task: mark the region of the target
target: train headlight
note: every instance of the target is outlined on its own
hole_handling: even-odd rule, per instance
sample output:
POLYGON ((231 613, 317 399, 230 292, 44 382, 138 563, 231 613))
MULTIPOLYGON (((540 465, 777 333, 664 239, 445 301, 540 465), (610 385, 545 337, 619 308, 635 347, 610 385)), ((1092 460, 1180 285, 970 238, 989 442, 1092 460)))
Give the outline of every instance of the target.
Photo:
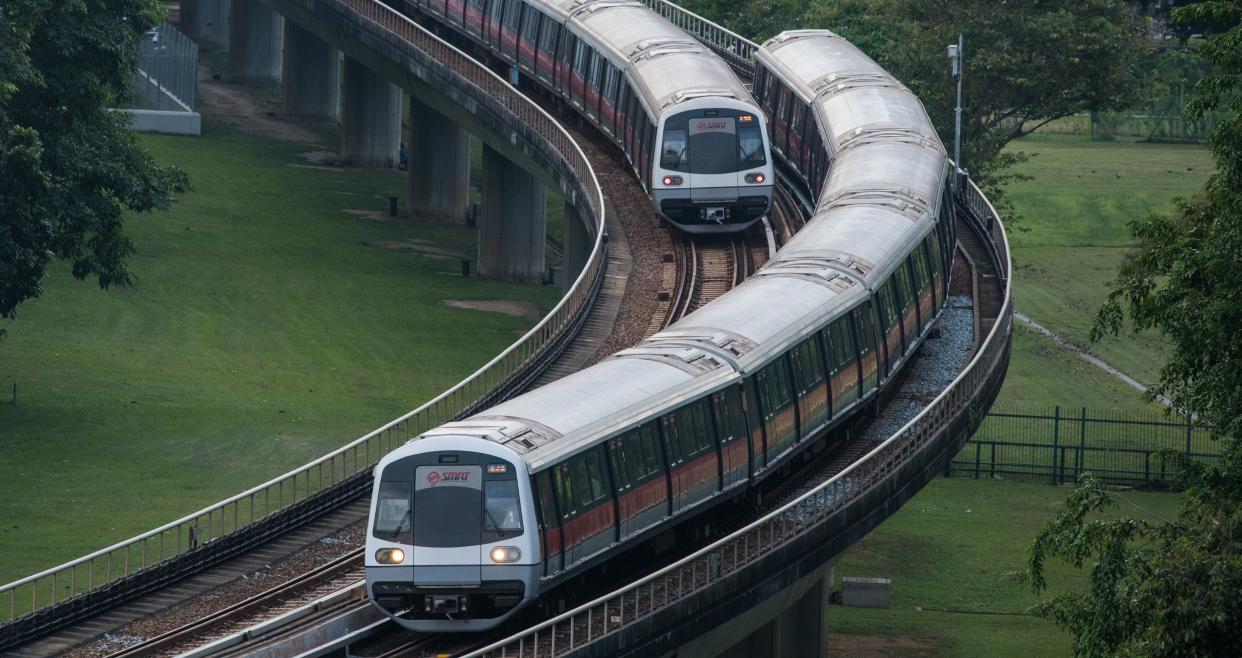
POLYGON ((502 546, 493 548, 490 553, 492 561, 498 563, 513 563, 520 559, 521 555, 520 550, 515 547, 506 547, 502 546))
POLYGON ((766 178, 763 173, 752 173, 745 176, 745 182, 752 184, 757 184, 765 182, 766 178))
POLYGON ((382 564, 399 564, 403 562, 405 557, 403 549, 398 548, 383 548, 376 551, 376 561, 382 564))
POLYGON ((683 184, 683 178, 680 176, 663 176, 662 183, 666 186, 677 186, 683 184))

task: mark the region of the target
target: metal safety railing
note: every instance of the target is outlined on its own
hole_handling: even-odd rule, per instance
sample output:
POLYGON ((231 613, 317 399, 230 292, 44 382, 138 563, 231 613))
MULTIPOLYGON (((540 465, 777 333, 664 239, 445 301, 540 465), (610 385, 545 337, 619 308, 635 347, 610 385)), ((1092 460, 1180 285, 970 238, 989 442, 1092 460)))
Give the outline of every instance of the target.
POLYGON ((605 258, 603 193, 590 162, 571 136, 545 111, 477 61, 377 0, 335 0, 338 5, 355 13, 365 26, 397 37, 443 64, 475 98, 486 98, 505 108, 515 126, 539 135, 574 176, 572 184, 583 220, 593 228, 595 239, 587 264, 557 306, 518 341, 452 388, 423 405, 319 459, 227 499, 155 529, 77 559, 0 587, 0 647, 18 637, 11 629, 18 622, 116 588, 174 560, 179 560, 268 520, 367 472, 382 456, 409 438, 486 404, 563 339, 570 328, 579 326, 601 281, 605 258))
POLYGON ((139 65, 133 76, 134 88, 142 98, 137 100, 142 108, 167 111, 193 112, 196 106, 198 45, 167 22, 163 23, 144 34, 139 43, 139 65))
POLYGON ((948 430, 965 415, 975 418, 978 401, 994 393, 1008 360, 1013 308, 1010 288, 1011 264, 1006 236, 996 211, 972 182, 958 201, 967 208, 981 208, 986 214, 967 213, 967 219, 993 244, 994 264, 1005 292, 999 318, 973 358, 952 382, 913 419, 877 447, 838 474, 758 520, 672 564, 617 590, 526 630, 468 654, 468 658, 550 658, 570 654, 594 642, 645 621, 690 596, 711 587, 770 556, 815 529, 929 447, 940 447, 957 438, 948 430))
POLYGON ((707 45, 735 69, 752 76, 755 64, 755 54, 760 45, 712 21, 667 0, 642 0, 648 7, 667 20, 707 45))

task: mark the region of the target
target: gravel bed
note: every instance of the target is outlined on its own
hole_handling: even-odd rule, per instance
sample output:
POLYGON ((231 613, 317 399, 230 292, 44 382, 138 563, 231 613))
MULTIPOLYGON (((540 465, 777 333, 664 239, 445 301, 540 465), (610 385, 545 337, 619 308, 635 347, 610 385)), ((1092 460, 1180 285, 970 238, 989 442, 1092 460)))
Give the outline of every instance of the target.
POLYGON ((298 552, 278 562, 243 576, 232 582, 185 601, 173 608, 138 620, 104 635, 93 642, 82 645, 62 655, 68 658, 95 658, 105 656, 200 619, 210 614, 268 590, 348 553, 363 545, 365 522, 360 521, 322 538, 298 552))
POLYGON ((908 373, 894 397, 885 407, 881 415, 868 426, 862 437, 877 442, 884 441, 914 417, 956 378, 972 356, 973 334, 973 301, 967 295, 951 295, 945 308, 935 325, 940 333, 940 338, 929 338, 925 341, 917 358, 908 367, 908 373))
POLYGON ((617 161, 618 152, 615 147, 602 141, 590 129, 579 129, 566 121, 566 129, 577 142, 593 165, 601 187, 616 209, 631 249, 633 266, 614 331, 583 367, 589 366, 616 352, 629 347, 651 335, 652 318, 660 316, 658 294, 665 286, 666 270, 674 270, 674 264, 662 262, 664 255, 672 253, 672 237, 666 225, 656 212, 644 190, 626 164, 617 161))

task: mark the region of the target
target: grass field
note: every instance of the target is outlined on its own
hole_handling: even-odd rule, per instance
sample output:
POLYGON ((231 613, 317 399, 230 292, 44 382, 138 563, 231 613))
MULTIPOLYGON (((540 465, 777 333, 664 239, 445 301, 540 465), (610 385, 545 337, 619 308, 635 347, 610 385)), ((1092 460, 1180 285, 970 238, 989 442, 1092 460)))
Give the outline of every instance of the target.
POLYGON ((402 174, 389 171, 336 170, 306 166, 307 145, 220 134, 209 138, 143 137, 160 161, 186 167, 196 187, 165 214, 129 218, 127 227, 138 249, 131 263, 135 286, 101 292, 93 282, 74 282, 63 264, 54 267, 41 298, 23 304, 0 346, 0 387, 7 403, 12 384, 17 384, 17 403, 0 405, 0 582, 35 572, 161 524, 258 483, 339 446, 426 401, 488 360, 534 323, 529 319, 444 306, 441 300, 520 300, 546 311, 560 298, 556 289, 461 278, 458 260, 433 256, 434 249, 473 255, 476 231, 462 227, 424 226, 384 218, 387 194, 405 195, 402 174))
MULTIPOLYGON (((1097 310, 1104 301, 1124 255, 1133 243, 1126 224, 1156 212, 1171 212, 1175 195, 1190 196, 1199 190, 1214 166, 1205 147, 1197 146, 1087 141, 1075 137, 1035 136, 1014 142, 1011 148, 1034 154, 1034 158, 1020 169, 1034 180, 1011 184, 1010 192, 1026 230, 1010 232, 1015 264, 1015 289, 1017 309, 1080 346, 1089 346, 1089 330, 1097 310)), ((1089 347, 1107 362, 1145 383, 1156 380, 1163 353, 1158 335, 1125 335, 1089 347)), ((1043 379, 1049 389, 1080 387, 1074 377, 1059 381, 1043 379)), ((1111 404, 1111 393, 1097 401, 1092 398, 1090 406, 1111 404)), ((1083 405, 1081 398, 1070 398, 1064 402, 1083 405)), ((1063 400, 1045 399, 1051 404, 1063 400)))
MULTIPOLYGON (((835 569, 838 580, 845 576, 892 577, 892 609, 866 609, 835 606, 829 609, 830 656, 851 655, 834 647, 880 646, 868 656, 990 657, 1007 658, 1061 657, 1071 655, 1070 638, 1049 622, 1024 614, 1039 598, 1017 577, 1025 571, 1029 545, 1065 498, 1069 489, 1049 485, 939 477, 843 556, 835 569)), ((1142 508, 1168 518, 1175 512, 1179 495, 1125 491, 1125 498, 1142 508)), ((1086 574, 1059 563, 1049 563, 1050 591, 1062 591, 1085 584, 1086 574)), ((1121 513, 1142 516, 1146 513, 1119 500, 1121 513)))

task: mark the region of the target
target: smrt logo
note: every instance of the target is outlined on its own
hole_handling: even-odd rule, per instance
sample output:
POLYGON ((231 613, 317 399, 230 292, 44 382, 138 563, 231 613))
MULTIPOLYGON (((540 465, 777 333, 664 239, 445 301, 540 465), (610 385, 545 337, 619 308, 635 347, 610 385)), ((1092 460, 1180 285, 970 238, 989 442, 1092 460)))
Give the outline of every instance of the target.
POLYGON ((722 120, 706 120, 698 122, 697 127, 698 131, 712 130, 721 130, 726 128, 727 126, 726 122, 722 120))
POLYGON ((431 485, 435 485, 441 482, 464 482, 468 481, 470 475, 470 471, 446 471, 442 472, 436 471, 432 471, 426 476, 427 482, 431 485))

